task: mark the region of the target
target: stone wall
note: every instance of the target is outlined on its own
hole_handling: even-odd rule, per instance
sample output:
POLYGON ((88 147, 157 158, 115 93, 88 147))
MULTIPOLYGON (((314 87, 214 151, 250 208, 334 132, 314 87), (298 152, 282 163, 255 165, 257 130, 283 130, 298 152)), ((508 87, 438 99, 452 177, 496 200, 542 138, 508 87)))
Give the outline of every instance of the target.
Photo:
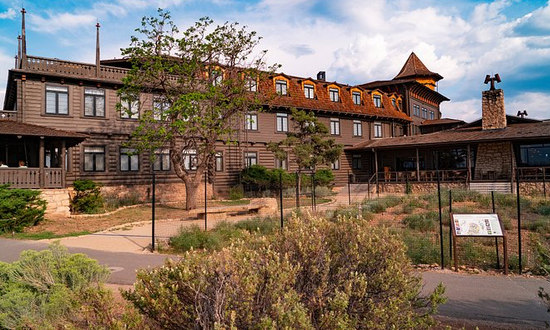
MULTIPOLYGON (((150 201, 151 197, 152 189, 151 185, 120 185, 118 186, 105 186, 101 188, 101 191, 103 196, 119 198, 129 198, 136 199, 140 201, 150 201)), ((156 202, 162 202, 185 201, 186 195, 185 186, 183 182, 179 183, 157 183, 155 192, 156 202)), ((197 192, 197 200, 204 200, 204 183, 199 186, 197 192)), ((207 195, 208 199, 212 199, 212 184, 208 184, 207 189, 207 195)))
POLYGON ((504 101, 504 95, 502 89, 498 89, 494 90, 488 90, 482 92, 482 130, 491 129, 500 129, 505 128, 507 124, 506 119, 506 115, 504 101))
MULTIPOLYGON (((411 188, 411 193, 418 194, 431 193, 437 191, 437 183, 429 182, 410 182, 409 184, 411 188)), ((406 193, 406 183, 380 183, 380 193, 406 193)), ((459 190, 457 189, 464 190, 469 188, 465 183, 460 183, 454 182, 452 183, 446 182, 441 184, 441 189, 450 190, 459 190)), ((374 192, 376 192, 376 186, 374 183, 374 192)), ((372 187, 371 188, 372 193, 372 187)))
MULTIPOLYGON (((542 196, 544 193, 544 189, 543 182, 520 182, 520 195, 533 197, 534 196, 542 196)), ((546 182, 546 196, 550 197, 550 182, 546 182)), ((514 193, 516 189, 516 184, 514 182, 514 193)))
POLYGON ((478 145, 477 152, 475 179, 485 179, 489 180, 503 178, 510 178, 512 170, 511 166, 512 164, 512 153, 511 144, 508 142, 502 142, 500 143, 481 143, 478 145))
POLYGON ((70 202, 71 189, 41 189, 41 198, 47 201, 46 211, 46 215, 57 215, 66 216, 70 215, 70 202))

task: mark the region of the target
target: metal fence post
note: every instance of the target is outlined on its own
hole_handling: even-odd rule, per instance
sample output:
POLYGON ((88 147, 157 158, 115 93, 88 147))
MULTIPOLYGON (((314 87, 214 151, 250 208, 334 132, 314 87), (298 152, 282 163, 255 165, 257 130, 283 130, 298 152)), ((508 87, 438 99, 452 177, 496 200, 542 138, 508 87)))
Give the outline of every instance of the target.
POLYGON ((152 215, 151 213, 152 219, 152 240, 151 251, 153 252, 155 249, 155 213, 156 193, 156 179, 154 170, 153 169, 152 176, 152 215))

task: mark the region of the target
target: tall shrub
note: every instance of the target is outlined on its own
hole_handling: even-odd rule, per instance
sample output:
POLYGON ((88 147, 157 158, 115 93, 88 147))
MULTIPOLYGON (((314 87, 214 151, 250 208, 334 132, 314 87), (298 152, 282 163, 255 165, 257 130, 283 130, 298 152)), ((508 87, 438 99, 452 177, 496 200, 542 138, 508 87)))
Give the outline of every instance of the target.
POLYGON ((103 199, 101 195, 100 188, 98 184, 91 180, 75 180, 73 186, 74 186, 75 194, 70 203, 71 212, 76 213, 98 213, 103 206, 103 199))
POLYGON ((0 232, 20 232, 26 227, 35 225, 44 219, 44 215, 46 207, 46 202, 40 196, 40 191, 25 189, 8 189, 8 185, 0 185, 0 232))
POLYGON ((290 328, 313 329, 358 328, 378 329, 397 328, 427 328, 434 322, 429 315, 443 299, 441 295, 444 290, 440 285, 428 298, 420 297, 421 279, 413 274, 402 243, 386 231, 369 226, 366 220, 342 217, 332 220, 321 218, 306 217, 292 219, 281 234, 270 236, 254 236, 238 241, 218 252, 190 251, 178 262, 168 261, 163 267, 140 271, 133 290, 124 294, 157 328, 243 328, 290 328))

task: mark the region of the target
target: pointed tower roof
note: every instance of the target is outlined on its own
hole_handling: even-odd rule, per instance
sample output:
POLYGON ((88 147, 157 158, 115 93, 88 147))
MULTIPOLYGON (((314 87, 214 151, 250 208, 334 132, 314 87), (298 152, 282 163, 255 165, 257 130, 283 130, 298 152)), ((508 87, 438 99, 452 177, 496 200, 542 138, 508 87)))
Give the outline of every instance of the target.
POLYGON ((443 77, 437 73, 430 71, 422 62, 413 51, 409 57, 400 71, 394 78, 394 80, 399 79, 413 78, 420 77, 430 77, 437 81, 443 79, 443 77))

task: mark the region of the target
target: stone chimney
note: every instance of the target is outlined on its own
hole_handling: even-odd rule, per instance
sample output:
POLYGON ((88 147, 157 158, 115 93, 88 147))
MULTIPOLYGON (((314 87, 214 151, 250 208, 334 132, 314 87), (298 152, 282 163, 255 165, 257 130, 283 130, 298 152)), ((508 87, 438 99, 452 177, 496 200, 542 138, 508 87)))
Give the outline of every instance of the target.
POLYGON ((500 78, 497 73, 494 78, 486 77, 485 83, 491 82, 491 86, 490 90, 484 91, 482 93, 482 129, 485 130, 506 128, 507 124, 504 100, 504 94, 502 89, 494 89, 494 82, 500 82, 500 78))

